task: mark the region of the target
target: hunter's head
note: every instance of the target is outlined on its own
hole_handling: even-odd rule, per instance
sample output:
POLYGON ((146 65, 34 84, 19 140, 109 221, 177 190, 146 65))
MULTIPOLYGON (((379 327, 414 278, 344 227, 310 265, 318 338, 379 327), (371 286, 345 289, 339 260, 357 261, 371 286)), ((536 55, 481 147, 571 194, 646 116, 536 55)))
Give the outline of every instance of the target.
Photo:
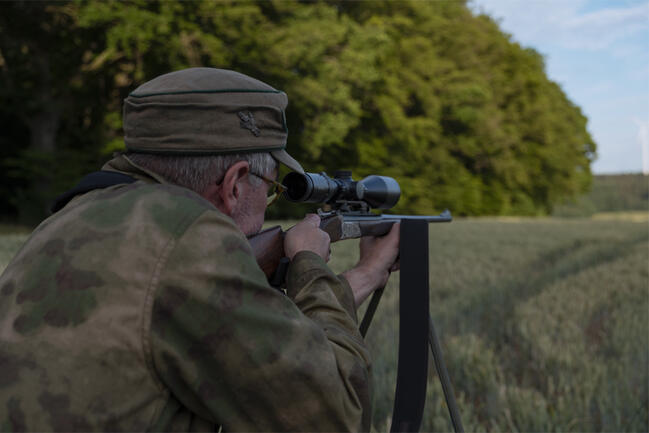
POLYGON ((244 233, 250 234, 259 230, 263 222, 265 209, 276 187, 274 183, 278 174, 278 162, 296 171, 304 173, 301 165, 286 152, 287 130, 284 110, 288 104, 286 94, 258 80, 234 71, 210 68, 191 68, 160 76, 138 87, 124 101, 124 128, 127 157, 135 164, 157 173, 170 182, 189 188, 210 201, 220 210, 234 219, 244 233))

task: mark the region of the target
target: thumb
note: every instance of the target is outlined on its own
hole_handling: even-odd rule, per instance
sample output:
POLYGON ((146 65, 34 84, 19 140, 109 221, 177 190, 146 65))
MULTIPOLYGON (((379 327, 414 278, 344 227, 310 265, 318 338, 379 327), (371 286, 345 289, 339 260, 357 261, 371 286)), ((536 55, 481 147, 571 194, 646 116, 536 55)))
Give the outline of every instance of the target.
POLYGON ((317 214, 307 214, 304 219, 303 221, 306 223, 313 225, 315 227, 319 227, 321 219, 320 218, 317 214))

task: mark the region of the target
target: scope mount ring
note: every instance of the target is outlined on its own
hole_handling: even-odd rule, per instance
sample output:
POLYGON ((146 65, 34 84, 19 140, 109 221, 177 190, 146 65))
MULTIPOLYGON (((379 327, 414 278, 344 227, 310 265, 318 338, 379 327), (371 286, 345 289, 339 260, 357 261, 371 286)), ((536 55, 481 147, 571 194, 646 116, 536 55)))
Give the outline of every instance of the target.
POLYGON ((367 202, 363 201, 339 200, 341 201, 336 201, 334 205, 332 206, 334 211, 348 215, 366 215, 371 214, 371 208, 367 202))
POLYGON ((349 216, 375 216, 377 215, 371 212, 371 208, 365 201, 336 201, 334 205, 329 204, 325 204, 324 208, 319 208, 316 213, 322 218, 338 215, 349 216))

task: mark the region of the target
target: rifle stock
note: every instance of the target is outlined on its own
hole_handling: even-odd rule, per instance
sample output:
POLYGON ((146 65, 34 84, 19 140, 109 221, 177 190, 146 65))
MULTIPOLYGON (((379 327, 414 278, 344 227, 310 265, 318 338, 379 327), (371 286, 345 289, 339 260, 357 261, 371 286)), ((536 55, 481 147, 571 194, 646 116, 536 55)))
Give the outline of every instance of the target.
POLYGON ((284 241, 285 233, 280 226, 275 226, 248 237, 248 240, 253 250, 256 261, 269 280, 279 265, 280 261, 284 256, 284 241))

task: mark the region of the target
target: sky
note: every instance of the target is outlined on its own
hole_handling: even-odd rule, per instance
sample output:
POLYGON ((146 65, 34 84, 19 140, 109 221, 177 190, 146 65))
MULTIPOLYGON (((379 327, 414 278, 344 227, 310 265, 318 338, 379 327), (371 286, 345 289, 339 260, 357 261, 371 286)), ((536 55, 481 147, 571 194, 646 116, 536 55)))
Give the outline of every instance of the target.
POLYGON ((469 5, 475 12, 486 13, 498 21, 502 30, 511 35, 513 40, 524 46, 533 48, 545 57, 547 73, 550 79, 558 83, 572 102, 579 106, 588 118, 588 129, 598 147, 598 157, 591 167, 595 174, 600 174, 649 172, 649 0, 471 0, 469 5))

